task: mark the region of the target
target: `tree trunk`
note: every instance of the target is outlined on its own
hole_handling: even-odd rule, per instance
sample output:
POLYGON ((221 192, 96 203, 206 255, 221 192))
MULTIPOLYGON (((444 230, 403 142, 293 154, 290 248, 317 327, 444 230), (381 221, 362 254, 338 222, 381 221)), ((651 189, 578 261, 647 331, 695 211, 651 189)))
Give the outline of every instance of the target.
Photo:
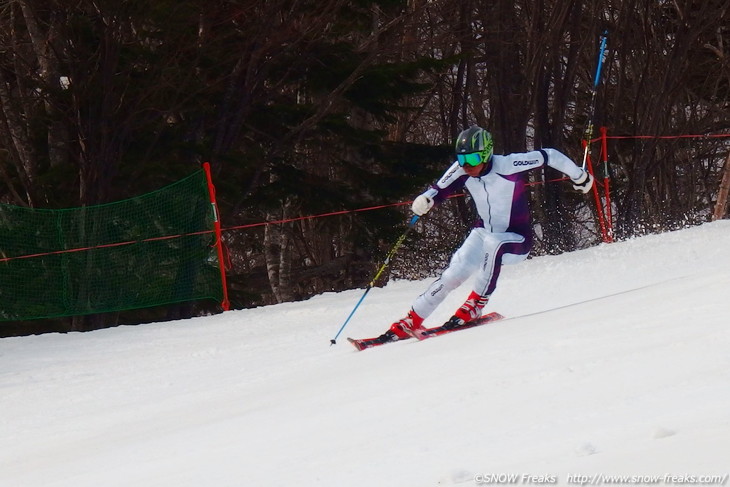
MULTIPOLYGON (((264 250, 267 272, 271 289, 277 303, 292 301, 293 296, 292 281, 292 264, 291 239, 289 233, 285 227, 286 223, 275 223, 266 225, 264 239, 264 250)), ((283 204, 281 215, 281 219, 287 219, 291 212, 291 203, 288 199, 283 204)), ((269 220, 275 220, 276 216, 270 214, 269 220)))
POLYGON ((730 152, 729 152, 724 165, 723 177, 720 186, 719 191, 712 218, 712 222, 724 218, 726 212, 728 196, 730 192, 730 152))
POLYGON ((0 112, 7 128, 7 133, 11 143, 8 147, 8 151, 12 154, 11 158, 15 163, 18 174, 25 191, 27 199, 25 203, 30 206, 34 206, 34 185, 37 169, 37 156, 31 141, 27 126, 23 121, 25 117, 14 100, 14 96, 8 89, 9 84, 0 69, 0 112))
MULTIPOLYGON (((51 44, 51 40, 57 38, 59 33, 54 23, 50 25, 48 35, 44 34, 30 5, 26 0, 19 0, 23 16, 40 71, 40 75, 46 86, 46 91, 52 91, 65 89, 61 81, 61 74, 58 68, 59 63, 56 54, 57 50, 51 44)), ((67 123, 63 119, 63 115, 56 105, 52 104, 52 99, 48 92, 44 94, 43 101, 48 122, 47 135, 49 162, 51 167, 59 166, 68 159, 68 149, 70 133, 67 123)))

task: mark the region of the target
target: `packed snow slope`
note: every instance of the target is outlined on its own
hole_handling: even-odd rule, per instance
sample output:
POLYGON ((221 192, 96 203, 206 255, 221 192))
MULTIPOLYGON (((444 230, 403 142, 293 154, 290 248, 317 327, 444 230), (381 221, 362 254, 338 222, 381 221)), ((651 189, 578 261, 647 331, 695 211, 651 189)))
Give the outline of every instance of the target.
MULTIPOLYGON (((595 479, 606 483, 615 475, 627 475, 625 484, 671 485, 677 479, 728 485, 730 458, 730 220, 608 245, 557 256, 538 257, 503 269, 500 285, 488 307, 509 317, 504 321, 420 342, 409 340, 357 353, 344 338, 375 336, 403 314, 428 282, 397 282, 372 290, 334 347, 329 343, 364 291, 323 294, 307 301, 232 312, 206 318, 76 333, 0 339, 0 485, 16 487, 240 486, 415 487, 508 483, 523 485, 552 484, 569 485, 595 479)), ((467 282, 428 320, 432 325, 447 319, 470 291, 467 282)))

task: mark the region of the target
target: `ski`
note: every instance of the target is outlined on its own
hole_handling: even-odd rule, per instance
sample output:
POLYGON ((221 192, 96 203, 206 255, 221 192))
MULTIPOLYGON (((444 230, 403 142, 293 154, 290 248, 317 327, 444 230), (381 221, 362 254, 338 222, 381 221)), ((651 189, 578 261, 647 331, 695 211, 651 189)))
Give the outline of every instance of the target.
POLYGON ((401 341, 409 338, 405 338, 397 340, 391 340, 385 339, 382 334, 381 336, 372 338, 361 339, 347 338, 348 341, 359 351, 366 350, 364 349, 372 348, 390 343, 393 343, 397 341, 401 341))
POLYGON ((482 325, 503 319, 504 319, 504 316, 496 312, 491 312, 491 313, 457 327, 450 327, 445 324, 437 327, 416 329, 416 330, 407 331, 411 336, 419 340, 423 340, 434 337, 482 325))
MULTIPOLYGON (((446 327, 446 324, 430 328, 423 328, 413 331, 409 334, 420 341, 426 339, 461 330, 471 328, 503 319, 505 317, 497 312, 492 312, 476 320, 467 323, 458 327, 446 327)), ((347 338, 348 341, 359 351, 403 340, 408 338, 396 340, 389 340, 383 334, 377 337, 361 339, 347 338)))

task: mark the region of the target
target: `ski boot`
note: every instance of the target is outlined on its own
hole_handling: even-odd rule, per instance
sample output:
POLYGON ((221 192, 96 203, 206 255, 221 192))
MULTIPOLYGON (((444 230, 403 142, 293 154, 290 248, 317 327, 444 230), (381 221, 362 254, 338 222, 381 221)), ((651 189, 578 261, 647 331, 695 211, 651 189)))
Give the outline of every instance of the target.
POLYGON ((406 317, 392 324, 389 331, 386 333, 393 333, 400 340, 409 338, 415 336, 415 334, 424 329, 422 323, 423 325, 424 318, 420 317, 412 308, 406 317))
POLYGON ((482 310, 489 300, 489 295, 485 296, 480 295, 474 291, 472 291, 467 299, 455 313, 443 326, 446 329, 453 329, 458 328, 473 320, 480 318, 482 315, 482 310))

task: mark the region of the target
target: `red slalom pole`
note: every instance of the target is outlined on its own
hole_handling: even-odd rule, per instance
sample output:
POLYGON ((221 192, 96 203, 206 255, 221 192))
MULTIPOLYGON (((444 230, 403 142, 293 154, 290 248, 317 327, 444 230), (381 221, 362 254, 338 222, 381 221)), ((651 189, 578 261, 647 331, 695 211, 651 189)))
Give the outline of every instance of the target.
POLYGON ((604 166, 604 182, 605 204, 605 218, 607 226, 607 235, 610 243, 614 241, 613 222, 612 209, 610 193, 610 177, 608 165, 607 138, 607 128, 603 126, 600 127, 601 137, 601 146, 602 158, 604 166))
MULTIPOLYGON (((597 184, 594 184, 592 190, 596 205, 596 209, 603 242, 607 243, 609 242, 601 199, 598 191, 597 184)), ((590 155, 588 148, 588 142, 584 141, 586 158, 585 156, 586 170, 595 178, 590 155)))
POLYGON ((223 295, 223 299, 221 305, 224 311, 228 311, 230 308, 230 304, 228 296, 226 274, 225 270, 221 227, 218 209, 216 199, 216 195, 214 186, 212 182, 210 167, 210 163, 206 162, 202 164, 206 175, 209 193, 210 202, 212 206, 214 214, 214 229, 216 237, 216 242, 215 246, 217 250, 223 295))

